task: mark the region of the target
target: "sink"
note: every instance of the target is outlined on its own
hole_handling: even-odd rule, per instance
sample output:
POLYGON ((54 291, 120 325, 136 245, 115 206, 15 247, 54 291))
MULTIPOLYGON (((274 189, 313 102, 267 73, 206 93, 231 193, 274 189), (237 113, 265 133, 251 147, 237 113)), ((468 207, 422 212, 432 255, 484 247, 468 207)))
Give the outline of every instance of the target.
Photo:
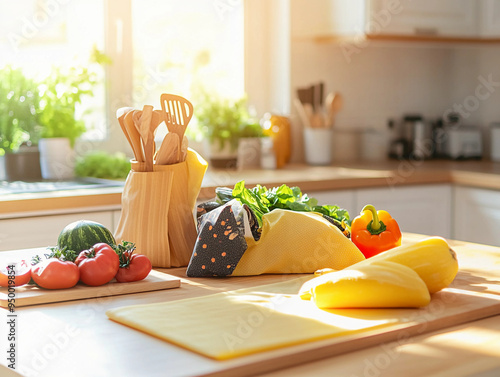
POLYGON ((0 194, 36 193, 63 190, 90 189, 95 188, 118 187, 124 187, 124 181, 119 181, 94 178, 75 178, 70 180, 50 180, 28 181, 0 181, 0 194))

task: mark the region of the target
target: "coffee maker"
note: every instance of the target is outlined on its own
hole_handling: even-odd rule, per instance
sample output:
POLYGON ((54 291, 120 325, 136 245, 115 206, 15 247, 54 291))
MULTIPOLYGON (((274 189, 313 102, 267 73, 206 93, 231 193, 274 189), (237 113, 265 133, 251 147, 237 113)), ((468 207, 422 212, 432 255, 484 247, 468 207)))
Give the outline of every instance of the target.
POLYGON ((420 115, 416 114, 408 114, 403 117, 401 122, 397 125, 392 121, 389 122, 389 126, 392 130, 394 136, 390 144, 389 157, 400 159, 417 159, 419 160, 432 158, 434 151, 432 132, 432 125, 420 115))

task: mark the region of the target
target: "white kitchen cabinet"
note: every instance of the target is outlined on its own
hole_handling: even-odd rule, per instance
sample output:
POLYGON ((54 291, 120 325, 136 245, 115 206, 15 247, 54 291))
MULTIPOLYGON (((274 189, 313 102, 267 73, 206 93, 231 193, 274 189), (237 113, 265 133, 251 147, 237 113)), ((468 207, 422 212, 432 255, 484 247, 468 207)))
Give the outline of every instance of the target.
POLYGON ((358 38, 368 35, 372 38, 383 37, 409 37, 417 40, 421 37, 426 38, 469 38, 474 41, 478 41, 482 38, 488 39, 500 37, 500 0, 420 0, 416 1, 406 0, 318 0, 313 2, 306 0, 292 0, 290 4, 291 26, 291 35, 295 38, 315 38, 319 40, 335 40, 340 37, 358 38))
POLYGON ((91 212, 44 216, 22 218, 4 219, 0 220, 0 251, 12 250, 26 248, 53 246, 57 243, 57 239, 59 234, 64 227, 70 223, 82 219, 95 221, 101 223, 109 229, 113 231, 113 216, 111 211, 105 211, 101 212, 91 212))
POLYGON ((451 219, 450 219, 452 200, 452 189, 450 185, 444 184, 442 185, 429 185, 399 186, 391 188, 360 189, 356 191, 356 206, 358 213, 365 204, 373 204, 378 209, 383 209, 390 213, 397 221, 402 231, 430 235, 436 235, 451 239, 451 219))
POLYGON ((347 210, 352 218, 357 215, 357 211, 355 205, 355 190, 340 190, 336 191, 332 190, 333 191, 327 191, 309 192, 307 193, 309 197, 317 198, 319 205, 336 205, 347 210))
POLYGON ((370 34, 392 35, 435 36, 474 37, 478 35, 479 15, 480 2, 476 0, 425 0, 413 1, 405 0, 401 1, 387 0, 369 0, 367 9, 366 32, 370 34))
POLYGON ((365 0, 316 0, 312 2, 309 0, 290 0, 291 35, 296 38, 307 37, 321 37, 333 35, 340 36, 345 35, 349 36, 363 32, 365 19, 365 0))
POLYGON ((455 239, 497 246, 500 246, 500 191, 456 186, 455 188, 454 199, 453 228, 455 239))
POLYGON ((119 223, 121 215, 121 210, 114 210, 116 211, 112 211, 113 226, 109 229, 114 233, 115 232, 119 223))

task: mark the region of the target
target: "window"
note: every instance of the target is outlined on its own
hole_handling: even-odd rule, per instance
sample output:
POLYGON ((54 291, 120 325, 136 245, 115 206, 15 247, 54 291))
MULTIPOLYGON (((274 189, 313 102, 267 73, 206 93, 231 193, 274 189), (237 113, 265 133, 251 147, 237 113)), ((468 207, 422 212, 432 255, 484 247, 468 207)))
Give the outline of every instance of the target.
POLYGON ((145 103, 159 105, 159 94, 164 91, 190 96, 200 89, 212 90, 225 97, 237 97, 243 95, 243 9, 242 5, 227 17, 220 17, 212 1, 200 0, 178 1, 150 0, 133 0, 132 7, 134 106, 140 106, 145 103))
MULTIPOLYGON (((243 52, 243 2, 228 2, 222 12, 217 1, 195 0, 180 1, 172 0, 24 0, 20 2, 0 0, 0 68, 6 65, 20 66, 30 76, 45 77, 53 65, 68 67, 87 63, 94 46, 109 55, 113 61, 107 69, 102 68, 102 81, 94 92, 94 97, 87 99, 80 109, 88 130, 84 137, 88 140, 102 140, 102 146, 117 149, 112 137, 120 131, 114 116, 118 105, 141 108, 145 104, 151 104, 158 108, 160 93, 167 92, 179 94, 191 99, 202 89, 228 97, 239 97, 244 93, 243 52)), ((128 153, 128 146, 124 143, 119 147, 128 153)))
MULTIPOLYGON (((25 75, 41 81, 50 74, 52 67, 56 66, 62 69, 78 65, 87 66, 94 46, 100 50, 104 50, 104 10, 101 0, 74 0, 70 2, 61 0, 25 0, 18 2, 7 0, 0 0, 0 68, 9 65, 23 69, 25 75)), ((106 137, 105 107, 104 69, 98 68, 99 83, 94 89, 94 96, 85 98, 84 102, 77 108, 77 116, 82 117, 85 121, 88 131, 85 137, 100 138, 106 137), (84 110, 88 110, 84 116, 84 110)))

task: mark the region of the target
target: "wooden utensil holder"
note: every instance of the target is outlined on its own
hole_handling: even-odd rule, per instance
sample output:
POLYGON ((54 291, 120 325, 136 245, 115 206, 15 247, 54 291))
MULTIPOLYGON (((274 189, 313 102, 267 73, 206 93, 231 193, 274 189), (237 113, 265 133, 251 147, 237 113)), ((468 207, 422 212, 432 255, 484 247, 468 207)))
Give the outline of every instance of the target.
POLYGON ((117 242, 128 241, 136 243, 137 253, 147 255, 154 267, 178 267, 187 266, 193 250, 197 235, 196 227, 193 212, 207 164, 196 152, 189 150, 186 160, 180 163, 171 165, 154 165, 153 172, 144 172, 144 163, 132 160, 132 169, 126 181, 122 197, 122 210, 120 220, 115 235, 117 242))

